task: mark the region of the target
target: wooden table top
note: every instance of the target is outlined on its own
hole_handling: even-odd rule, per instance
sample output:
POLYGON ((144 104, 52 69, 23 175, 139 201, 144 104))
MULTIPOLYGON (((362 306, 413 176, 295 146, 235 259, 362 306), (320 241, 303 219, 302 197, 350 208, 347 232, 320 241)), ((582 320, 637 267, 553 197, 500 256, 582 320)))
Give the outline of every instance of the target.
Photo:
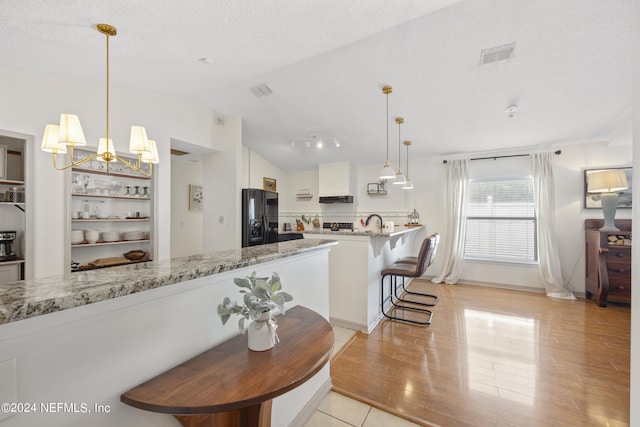
POLYGON ((122 394, 121 401, 136 408, 155 412, 178 415, 214 413, 244 408, 276 397, 302 384, 320 370, 329 360, 334 342, 333 331, 330 324, 320 315, 305 307, 297 306, 286 311, 286 315, 277 317, 279 342, 269 351, 257 352, 248 349, 247 335, 239 335, 122 394))

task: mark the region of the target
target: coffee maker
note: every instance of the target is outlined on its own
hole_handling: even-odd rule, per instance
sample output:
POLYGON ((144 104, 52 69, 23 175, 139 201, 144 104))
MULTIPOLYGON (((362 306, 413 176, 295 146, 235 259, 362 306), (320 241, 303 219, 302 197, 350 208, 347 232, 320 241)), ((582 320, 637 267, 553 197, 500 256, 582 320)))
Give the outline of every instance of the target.
POLYGON ((17 235, 16 231, 0 231, 0 261, 7 261, 12 260, 18 258, 13 248, 13 243, 17 235))

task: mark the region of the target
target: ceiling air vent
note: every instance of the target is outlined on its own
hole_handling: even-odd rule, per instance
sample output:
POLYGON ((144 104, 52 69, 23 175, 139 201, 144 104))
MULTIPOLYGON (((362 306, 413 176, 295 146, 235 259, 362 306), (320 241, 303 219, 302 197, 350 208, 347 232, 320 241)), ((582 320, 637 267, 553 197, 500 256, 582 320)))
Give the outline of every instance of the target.
POLYGON ((484 65, 487 64, 512 59, 515 46, 515 43, 511 43, 506 45, 481 50, 480 65, 484 65))
POLYGON ((260 84, 260 85, 250 88, 251 92, 257 97, 261 97, 269 95, 273 93, 269 87, 265 84, 260 84))

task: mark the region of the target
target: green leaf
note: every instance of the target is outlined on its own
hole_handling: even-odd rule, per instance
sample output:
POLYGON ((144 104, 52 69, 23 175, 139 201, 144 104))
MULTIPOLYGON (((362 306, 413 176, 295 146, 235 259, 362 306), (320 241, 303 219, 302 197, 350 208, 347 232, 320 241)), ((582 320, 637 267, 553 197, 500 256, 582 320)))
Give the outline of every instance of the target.
POLYGON ((238 287, 251 289, 252 287, 252 283, 250 279, 248 278, 236 278, 235 277, 234 282, 238 287))

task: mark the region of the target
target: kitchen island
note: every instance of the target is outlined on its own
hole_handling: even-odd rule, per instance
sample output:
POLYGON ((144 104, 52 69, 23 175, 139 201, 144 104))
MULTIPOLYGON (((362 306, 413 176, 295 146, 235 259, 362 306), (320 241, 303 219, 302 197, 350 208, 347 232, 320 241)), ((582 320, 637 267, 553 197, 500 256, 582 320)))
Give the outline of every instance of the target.
POLYGON ((369 333, 383 317, 380 308, 380 276, 382 269, 403 257, 416 255, 423 240, 426 236, 425 226, 415 227, 395 227, 392 232, 385 229, 378 231, 357 229, 353 231, 349 230, 333 231, 326 229, 304 230, 305 238, 321 236, 337 240, 341 243, 329 254, 330 300, 330 319, 332 324, 369 333))
MULTIPOLYGON (((328 287, 328 253, 338 243, 333 239, 306 239, 242 249, 75 273, 70 275, 10 283, 0 285, 0 401, 30 404, 29 408, 15 407, 15 411, 0 412, 0 423, 6 427, 39 425, 56 426, 139 426, 143 425, 176 426, 176 420, 169 416, 141 411, 122 404, 119 398, 124 391, 177 365, 238 334, 236 318, 223 327, 216 313, 216 306, 226 297, 242 300, 232 278, 250 275, 254 271, 265 277, 277 272, 281 277, 283 289, 294 296, 293 305, 304 306, 327 318, 329 314, 328 287)), ((329 371, 326 365, 305 384, 273 400, 273 425, 287 425, 307 419, 330 387, 329 371)))

